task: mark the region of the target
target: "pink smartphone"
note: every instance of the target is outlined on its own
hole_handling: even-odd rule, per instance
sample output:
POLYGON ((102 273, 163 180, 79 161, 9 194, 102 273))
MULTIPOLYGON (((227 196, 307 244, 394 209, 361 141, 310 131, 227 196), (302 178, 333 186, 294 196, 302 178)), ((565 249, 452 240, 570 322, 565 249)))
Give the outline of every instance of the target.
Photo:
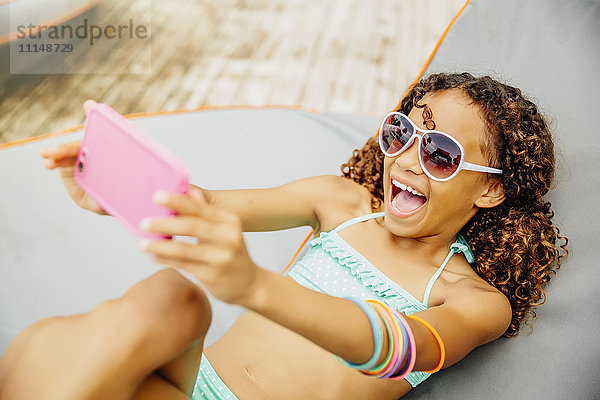
POLYGON ((159 239, 165 236, 142 232, 139 228, 140 221, 145 218, 174 215, 171 209, 154 204, 153 195, 160 190, 172 193, 186 194, 188 189, 189 170, 184 163, 163 146, 140 131, 128 120, 105 104, 95 104, 87 113, 84 128, 84 136, 81 143, 74 172, 75 179, 79 186, 103 207, 107 213, 114 216, 139 238, 159 239))

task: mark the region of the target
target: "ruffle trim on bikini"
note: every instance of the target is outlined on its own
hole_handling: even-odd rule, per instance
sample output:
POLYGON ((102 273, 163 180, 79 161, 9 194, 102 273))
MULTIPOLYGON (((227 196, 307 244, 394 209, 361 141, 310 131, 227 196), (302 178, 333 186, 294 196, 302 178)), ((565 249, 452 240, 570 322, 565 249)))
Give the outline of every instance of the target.
POLYGON ((363 285, 369 288, 376 293, 382 298, 391 306, 398 309, 404 309, 407 305, 410 306, 413 312, 419 311, 426 308, 421 304, 415 304, 412 298, 409 298, 392 286, 385 280, 368 266, 354 254, 347 249, 345 244, 341 242, 332 236, 331 232, 321 232, 319 237, 314 239, 309 242, 311 246, 321 245, 323 250, 339 261, 339 264, 349 269, 352 275, 361 281, 363 285))

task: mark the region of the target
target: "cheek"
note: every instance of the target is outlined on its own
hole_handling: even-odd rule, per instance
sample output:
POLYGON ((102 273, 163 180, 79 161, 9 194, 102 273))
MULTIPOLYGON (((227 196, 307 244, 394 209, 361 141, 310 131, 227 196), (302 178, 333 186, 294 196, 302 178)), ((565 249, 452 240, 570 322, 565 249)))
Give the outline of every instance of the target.
POLYGON ((384 168, 384 174, 385 174, 389 173, 392 163, 393 165, 394 159, 389 157, 385 156, 383 164, 384 168))
POLYGON ((389 179, 389 175, 391 167, 392 164, 394 160, 387 157, 385 157, 384 162, 383 174, 382 179, 381 177, 384 190, 384 194, 387 194, 389 179))
POLYGON ((435 207, 438 212, 444 215, 461 214, 472 208, 477 197, 477 186, 472 181, 464 182, 459 181, 455 182, 451 181, 432 184, 432 188, 431 205, 435 207))

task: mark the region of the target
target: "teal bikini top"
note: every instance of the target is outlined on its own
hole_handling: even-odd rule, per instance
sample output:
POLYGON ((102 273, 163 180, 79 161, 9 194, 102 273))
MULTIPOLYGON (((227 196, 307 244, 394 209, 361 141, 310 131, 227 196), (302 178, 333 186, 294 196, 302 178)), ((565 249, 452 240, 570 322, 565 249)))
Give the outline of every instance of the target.
MULTIPOLYGON (((362 300, 375 299, 382 301, 392 308, 397 310, 407 315, 427 309, 430 295, 433 286, 452 256, 457 253, 463 253, 469 263, 474 263, 474 256, 465 240, 461 235, 450 247, 449 253, 442 264, 429 280, 422 302, 417 299, 399 285, 385 275, 356 250, 345 241, 337 232, 357 223, 384 216, 384 212, 369 214, 348 220, 329 232, 321 232, 319 236, 310 241, 308 250, 289 270, 288 275, 301 285, 319 292, 338 297, 351 297, 362 300)), ((427 378, 430 374, 418 371, 408 374, 407 381, 414 387, 427 378)))

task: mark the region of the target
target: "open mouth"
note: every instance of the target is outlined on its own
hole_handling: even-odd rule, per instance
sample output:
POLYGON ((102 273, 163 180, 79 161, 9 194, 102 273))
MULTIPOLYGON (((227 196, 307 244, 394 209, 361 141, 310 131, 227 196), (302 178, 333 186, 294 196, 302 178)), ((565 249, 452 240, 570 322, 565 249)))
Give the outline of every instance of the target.
POLYGON ((420 209, 427 201, 426 196, 411 187, 393 179, 392 178, 390 187, 391 191, 390 198, 390 204, 395 212, 402 215, 412 214, 420 209))

